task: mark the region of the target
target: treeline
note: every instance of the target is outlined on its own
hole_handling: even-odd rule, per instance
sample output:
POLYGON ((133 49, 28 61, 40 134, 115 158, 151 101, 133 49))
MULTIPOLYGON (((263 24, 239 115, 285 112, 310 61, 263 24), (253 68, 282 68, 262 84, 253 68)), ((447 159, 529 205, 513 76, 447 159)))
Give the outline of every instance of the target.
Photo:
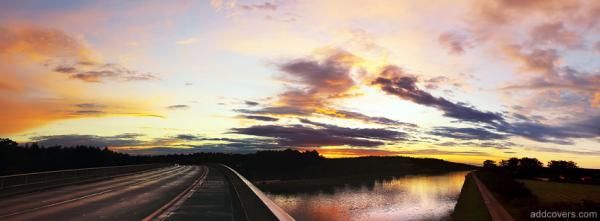
POLYGON ((545 167, 542 162, 535 158, 523 157, 525 158, 511 158, 507 160, 503 160, 497 163, 491 160, 484 161, 483 166, 484 170, 491 171, 515 178, 520 179, 532 179, 581 183, 591 183, 600 184, 600 170, 592 169, 579 168, 576 163, 572 161, 554 160, 549 161, 545 167))
POLYGON ((405 157, 368 157, 333 159, 324 158, 316 151, 301 151, 288 149, 281 151, 261 151, 251 154, 203 153, 161 155, 130 155, 113 151, 107 148, 102 148, 86 146, 64 147, 60 146, 43 147, 36 144, 20 145, 10 139, 0 139, 0 175, 43 171, 92 167, 126 165, 130 164, 159 163, 195 164, 222 163, 232 167, 251 180, 281 180, 338 177, 364 175, 375 176, 431 173, 440 173, 463 170, 471 170, 475 168, 469 165, 449 162, 437 159, 424 159, 405 157))
POLYGON ((0 175, 56 170, 92 167, 112 166, 147 163, 152 162, 150 158, 133 156, 112 151, 106 148, 101 148, 85 146, 76 146, 67 148, 59 146, 43 147, 36 144, 31 144, 21 145, 9 139, 0 139, 0 175))

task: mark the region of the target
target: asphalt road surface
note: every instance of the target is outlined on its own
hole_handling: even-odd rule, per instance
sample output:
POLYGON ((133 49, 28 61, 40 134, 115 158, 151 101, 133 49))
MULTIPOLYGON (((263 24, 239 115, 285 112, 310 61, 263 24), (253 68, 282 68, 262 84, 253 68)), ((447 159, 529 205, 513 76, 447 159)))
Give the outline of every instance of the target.
POLYGON ((202 166, 174 166, 142 172, 138 174, 125 176, 97 182, 79 185, 72 185, 40 192, 18 195, 7 198, 0 199, 0 220, 130 220, 153 220, 166 218, 169 214, 173 214, 182 203, 201 187, 209 171, 208 167, 202 166))

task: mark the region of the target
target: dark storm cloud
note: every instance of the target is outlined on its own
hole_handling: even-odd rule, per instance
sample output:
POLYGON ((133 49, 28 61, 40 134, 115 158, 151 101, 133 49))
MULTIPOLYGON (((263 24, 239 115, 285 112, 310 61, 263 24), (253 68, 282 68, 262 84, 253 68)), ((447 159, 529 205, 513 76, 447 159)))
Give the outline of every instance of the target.
POLYGON ((325 124, 321 124, 306 120, 302 120, 302 122, 316 127, 317 128, 300 125, 290 125, 286 126, 272 125, 260 125, 243 128, 232 128, 233 133, 273 138, 277 139, 278 144, 295 147, 320 146, 340 146, 344 145, 368 147, 383 145, 385 141, 392 141, 403 140, 406 134, 401 132, 383 129, 376 129, 348 128, 325 124))
POLYGON ((263 121, 278 121, 279 119, 277 118, 265 116, 251 115, 244 115, 241 117, 248 119, 263 121))
POLYGON ((244 103, 249 106, 256 106, 260 104, 258 102, 250 101, 245 101, 244 103))
POLYGON ((422 90, 416 85, 417 81, 416 77, 407 75, 399 68, 395 66, 388 66, 381 72, 380 77, 376 78, 372 83, 374 85, 378 85, 385 92, 389 94, 395 95, 403 99, 409 100, 418 104, 434 107, 444 112, 444 116, 454 118, 463 121, 468 121, 472 122, 493 124, 504 121, 503 116, 497 113, 487 112, 481 111, 461 103, 454 103, 441 97, 435 97, 429 93, 422 90))
POLYGON ((462 140, 489 140, 506 139, 507 135, 495 133, 483 128, 464 128, 442 127, 435 127, 431 134, 438 136, 444 137, 448 137, 457 139, 462 140))

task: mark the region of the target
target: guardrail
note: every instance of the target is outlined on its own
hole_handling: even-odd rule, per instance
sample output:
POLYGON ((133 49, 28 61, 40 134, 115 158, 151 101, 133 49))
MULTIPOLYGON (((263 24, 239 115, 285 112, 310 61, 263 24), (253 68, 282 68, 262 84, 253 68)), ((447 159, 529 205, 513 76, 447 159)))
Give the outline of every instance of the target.
POLYGON ((295 221, 290 215, 278 206, 261 191, 249 181, 236 171, 229 167, 221 164, 220 166, 224 174, 229 180, 231 189, 238 199, 241 205, 238 205, 242 211, 244 217, 239 217, 243 220, 270 220, 291 221, 295 221))
POLYGON ((130 165, 120 166, 102 167, 75 169, 41 172, 0 176, 0 196, 7 192, 15 193, 19 193, 25 190, 30 191, 43 188, 47 188, 62 185, 82 182, 113 177, 130 173, 143 171, 167 166, 169 164, 141 164, 139 165, 130 165))

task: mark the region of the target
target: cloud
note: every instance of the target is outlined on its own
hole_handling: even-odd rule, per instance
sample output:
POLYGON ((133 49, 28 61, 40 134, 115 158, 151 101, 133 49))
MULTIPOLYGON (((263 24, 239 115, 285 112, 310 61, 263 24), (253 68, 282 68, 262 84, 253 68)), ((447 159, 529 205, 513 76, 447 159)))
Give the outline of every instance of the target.
POLYGON ((217 11, 221 11, 221 10, 234 8, 236 5, 236 1, 234 0, 211 0, 211 6, 217 11))
MULTIPOLYGON (((0 120, 4 123, 0 130, 0 134, 13 134, 45 125, 53 121, 83 117, 94 117, 110 115, 115 111, 109 110, 100 110, 92 108, 81 108, 74 110, 73 104, 85 102, 87 95, 99 96, 93 88, 82 86, 78 81, 69 81, 68 79, 97 82, 107 79, 123 81, 145 80, 154 79, 154 75, 133 71, 119 65, 107 64, 100 61, 102 56, 92 49, 87 43, 83 37, 76 37, 62 30, 18 24, 0 25, 0 67, 2 79, 0 79, 0 120)), ((121 108, 120 112, 143 113, 147 111, 141 110, 139 103, 135 102, 134 108, 121 108)), ((128 115, 123 113, 119 115, 128 115)))
POLYGON ((174 137, 177 139, 182 140, 193 141, 197 140, 201 140, 201 137, 195 135, 187 134, 180 134, 174 137))
POLYGON ((600 156, 600 151, 580 151, 564 149, 555 148, 537 147, 528 147, 524 148, 527 150, 531 150, 539 152, 558 153, 564 153, 576 155, 589 156, 600 156))
POLYGON ((444 116, 453 118, 464 121, 493 124, 504 121, 503 116, 497 113, 487 112, 481 111, 463 104, 455 103, 452 102, 440 97, 435 97, 429 93, 422 90, 416 85, 417 81, 416 77, 408 75, 401 69, 399 67, 390 65, 384 68, 378 77, 371 83, 380 87, 380 89, 389 94, 423 105, 434 107, 444 112, 444 116))
POLYGON ((277 118, 265 116, 249 115, 244 115, 241 117, 248 119, 256 120, 261 121, 278 121, 279 119, 277 118))
POLYGON ((582 42, 582 37, 577 33, 573 31, 567 30, 567 29, 562 21, 560 22, 552 22, 539 25, 535 27, 531 30, 531 40, 532 44, 545 45, 561 45, 566 47, 573 48, 580 47, 582 42))
POLYGON ((507 135, 495 133, 485 129, 481 128, 464 128, 442 127, 435 127, 431 133, 432 134, 437 136, 454 138, 461 140, 491 140, 506 139, 507 135))
POLYGON ((189 105, 185 105, 179 104, 177 105, 172 105, 165 107, 168 109, 172 110, 187 109, 189 108, 189 105))
POLYGON ((460 54, 464 53, 466 49, 472 47, 470 42, 469 41, 466 36, 459 33, 453 32, 447 32, 442 34, 441 34, 438 39, 439 43, 444 47, 447 48, 449 53, 454 54, 460 54))
POLYGON ((454 147, 452 146, 471 147, 486 147, 493 148, 501 150, 511 149, 511 147, 515 147, 519 146, 512 142, 506 141, 495 141, 475 142, 471 141, 465 142, 454 142, 450 141, 450 142, 439 143, 438 145, 441 146, 454 147))
POLYGON ((31 138, 32 141, 44 146, 54 146, 58 145, 65 146, 75 146, 79 145, 92 146, 103 147, 126 146, 134 146, 142 143, 138 139, 142 134, 125 133, 127 134, 123 134, 112 136, 82 135, 77 134, 61 135, 35 136, 31 138))
POLYGON ((108 79, 120 81, 142 81, 155 80, 159 79, 157 74, 145 72, 140 72, 126 68, 126 67, 116 64, 98 64, 94 63, 90 64, 84 64, 78 63, 71 66, 62 64, 57 66, 53 69, 56 72, 69 75, 69 78, 89 82, 98 83, 108 79))
POLYGON ((98 110, 76 110, 78 111, 74 111, 73 114, 78 115, 95 115, 106 114, 106 112, 98 110))
POLYGON ((570 145, 575 143, 572 139, 581 138, 594 138, 600 136, 600 116, 589 116, 581 120, 564 123, 560 125, 549 125, 533 122, 519 122, 508 124, 496 125, 495 130, 502 132, 520 136, 540 142, 546 142, 564 145, 570 145))
POLYGON ((448 151, 436 149, 419 149, 417 150, 408 150, 394 151, 398 154, 419 155, 462 155, 481 156, 488 156, 489 154, 485 152, 479 151, 448 151))
POLYGON ((324 59, 308 58, 299 58, 286 61, 277 65, 279 69, 284 75, 279 79, 294 86, 279 94, 277 100, 274 105, 258 110, 241 110, 241 112, 256 114, 289 115, 309 115, 315 112, 317 108, 321 108, 330 105, 330 100, 348 96, 347 92, 356 84, 350 76, 350 71, 353 62, 357 59, 354 55, 342 50, 332 50, 325 53, 324 59))
POLYGON ((80 108, 93 109, 98 109, 105 108, 106 106, 101 104, 93 103, 78 103, 80 104, 76 104, 75 106, 80 108))
POLYGON ((250 11, 255 10, 264 10, 273 11, 277 10, 278 6, 272 3, 268 2, 265 2, 261 4, 253 4, 241 5, 239 6, 241 9, 250 11))
POLYGON ((301 58, 292 60, 284 63, 279 66, 280 70, 290 77, 289 82, 298 83, 304 87, 302 91, 292 91, 288 94, 284 94, 284 98, 287 95, 291 96, 300 95, 313 95, 317 99, 321 99, 338 96, 348 90, 356 84, 350 76, 350 70, 353 64, 358 58, 347 52, 340 50, 336 50, 331 52, 325 59, 320 61, 308 58, 301 58))
POLYGON ((340 110, 336 108, 332 108, 332 100, 356 96, 350 92, 359 83, 352 78, 351 73, 355 63, 361 60, 361 59, 352 54, 340 49, 329 49, 322 53, 320 58, 310 57, 292 59, 278 64, 278 68, 284 75, 280 79, 295 86, 288 89, 278 95, 278 98, 274 105, 255 110, 242 109, 234 110, 242 113, 258 115, 285 115, 300 116, 323 115, 337 118, 359 120, 365 122, 386 125, 404 126, 415 127, 416 125, 402 122, 383 117, 374 117, 365 115, 354 111, 340 110))
POLYGON ((258 102, 250 101, 244 101, 245 104, 249 106, 256 106, 260 104, 258 102))
POLYGON ((192 38, 188 38, 174 42, 178 45, 187 45, 194 44, 199 42, 199 39, 198 38, 190 37, 192 38))
POLYGON ((242 113, 251 114, 256 114, 275 115, 289 115, 306 116, 312 114, 312 110, 306 110, 302 108, 297 107, 283 106, 275 107, 277 106, 273 107, 267 107, 256 110, 242 109, 235 109, 234 111, 242 113))
POLYGON ((94 53, 84 44, 79 40, 62 31, 55 29, 51 29, 31 27, 6 27, 0 26, 0 54, 21 54, 32 60, 38 61, 42 61, 59 57, 72 57, 82 61, 88 61, 93 59, 94 53))
POLYGON ((392 126, 418 127, 416 124, 408 123, 395 120, 383 117, 374 117, 365 115, 357 112, 342 110, 331 109, 319 108, 316 112, 323 115, 346 119, 351 119, 360 120, 364 122, 392 126))
POLYGON ((527 72, 546 74, 550 75, 555 73, 560 58, 557 50, 553 49, 532 49, 527 52, 519 45, 509 45, 504 48, 505 53, 512 59, 520 63, 521 63, 521 70, 527 72))
POLYGON ((284 146, 301 147, 340 146, 348 145, 349 146, 372 147, 383 145, 385 141, 392 141, 405 140, 406 133, 391 130, 370 128, 348 128, 325 124, 316 123, 308 120, 301 121, 314 127, 309 127, 301 125, 290 125, 286 126, 272 125, 257 125, 245 128, 233 128, 232 133, 275 138, 277 143, 284 146))
POLYGON ((598 107, 600 107, 600 91, 599 91, 595 93, 594 98, 592 101, 593 106, 598 107))

